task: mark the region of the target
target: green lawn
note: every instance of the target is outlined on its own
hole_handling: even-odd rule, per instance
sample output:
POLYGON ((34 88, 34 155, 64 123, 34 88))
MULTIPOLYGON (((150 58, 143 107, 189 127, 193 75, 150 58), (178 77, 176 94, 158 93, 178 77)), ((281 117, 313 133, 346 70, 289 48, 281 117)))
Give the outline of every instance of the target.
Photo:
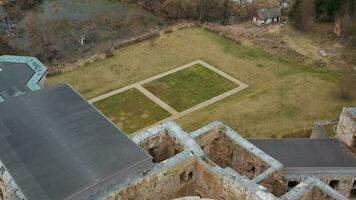
POLYGON ((183 111, 196 105, 212 98, 239 86, 223 77, 200 64, 196 64, 196 65, 166 76, 156 80, 150 82, 144 85, 144 87, 178 111, 183 111))
MULTIPOLYGON (((114 56, 88 64, 75 70, 47 78, 50 85, 67 82, 88 99, 118 88, 126 86, 199 59, 203 60, 249 85, 250 87, 223 100, 177 119, 178 124, 188 131, 198 128, 205 124, 215 120, 222 121, 247 137, 281 137, 311 129, 316 121, 323 119, 333 119, 338 117, 343 106, 356 105, 356 100, 347 100, 340 98, 340 73, 333 69, 313 65, 295 60, 282 54, 272 54, 256 47, 235 43, 214 33, 198 28, 189 28, 162 35, 151 42, 150 40, 145 41, 119 49, 114 51, 114 56)), ((143 114, 138 111, 126 111, 138 113, 137 119, 142 120, 142 126, 148 123, 139 116, 143 114)), ((133 102, 131 109, 136 109, 133 102)))
POLYGON ((125 133, 132 133, 136 131, 166 118, 170 116, 168 112, 153 102, 136 89, 131 89, 126 91, 99 101, 94 103, 94 106, 97 108, 113 122, 122 129, 125 133))

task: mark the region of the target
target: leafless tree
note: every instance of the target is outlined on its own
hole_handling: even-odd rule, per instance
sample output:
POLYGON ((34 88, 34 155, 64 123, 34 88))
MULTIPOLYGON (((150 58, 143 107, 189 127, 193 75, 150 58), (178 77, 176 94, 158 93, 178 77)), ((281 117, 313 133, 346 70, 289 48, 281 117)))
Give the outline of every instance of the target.
POLYGON ((94 31, 94 27, 91 25, 84 22, 82 23, 72 23, 69 25, 70 29, 69 30, 70 34, 77 43, 80 44, 81 47, 85 47, 86 43, 93 32, 94 31))

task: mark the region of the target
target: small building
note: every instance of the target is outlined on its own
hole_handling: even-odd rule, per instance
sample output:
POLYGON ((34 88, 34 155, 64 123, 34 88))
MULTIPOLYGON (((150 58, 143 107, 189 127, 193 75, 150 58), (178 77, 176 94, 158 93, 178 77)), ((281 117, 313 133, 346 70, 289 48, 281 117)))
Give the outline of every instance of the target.
POLYGON ((263 9, 259 9, 255 15, 254 14, 253 21, 257 26, 269 24, 276 22, 279 22, 281 19, 281 9, 279 8, 261 8, 263 9))

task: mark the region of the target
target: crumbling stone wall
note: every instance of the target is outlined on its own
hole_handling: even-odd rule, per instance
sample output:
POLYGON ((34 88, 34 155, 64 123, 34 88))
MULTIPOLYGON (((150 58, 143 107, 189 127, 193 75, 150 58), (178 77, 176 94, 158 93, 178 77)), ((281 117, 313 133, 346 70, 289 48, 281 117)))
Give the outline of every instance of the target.
MULTIPOLYGON (((255 192, 248 192, 244 186, 238 184, 232 179, 220 175, 207 168, 203 160, 198 160, 193 157, 191 157, 173 166, 167 167, 162 167, 158 172, 146 176, 124 187, 104 200, 131 200, 139 198, 141 200, 149 200, 156 199, 165 200, 178 198, 180 197, 193 196, 212 199, 237 200, 260 200, 264 199, 256 196, 255 192)), ((271 200, 275 200, 274 198, 270 198, 271 200)))
POLYGON ((140 200, 165 199, 172 199, 184 196, 191 196, 194 194, 195 184, 195 171, 194 167, 195 160, 192 156, 191 158, 187 159, 176 165, 170 167, 164 168, 155 174, 149 175, 127 186, 116 192, 110 197, 105 200, 133 200, 140 196, 140 200))
MULTIPOLYGON (((325 175, 313 175, 333 188, 335 190, 346 197, 350 198, 351 197, 351 193, 352 187, 354 183, 356 180, 356 174, 354 175, 347 176, 325 175)), ((294 181, 299 183, 303 181, 306 177, 301 176, 299 177, 287 178, 288 183, 289 182, 294 181)))
POLYGON ((283 175, 282 171, 280 170, 278 170, 271 175, 269 176, 261 182, 259 184, 267 188, 267 191, 278 197, 279 197, 286 193, 288 188, 286 179, 283 175))
POLYGON ((301 200, 335 200, 335 199, 331 197, 327 194, 322 191, 318 188, 317 187, 313 187, 307 191, 300 199, 301 200))
POLYGON ((224 183, 223 177, 219 176, 216 174, 212 173, 199 162, 196 162, 197 173, 196 176, 196 187, 195 192, 198 196, 215 199, 235 200, 237 199, 241 200, 245 200, 249 199, 247 194, 241 188, 241 190, 233 185, 228 184, 224 183))
POLYGON ((148 138, 140 143, 140 146, 153 157, 154 162, 160 162, 177 154, 183 151, 183 146, 176 141, 168 134, 166 130, 165 129, 162 133, 154 135, 154 136, 148 138))
POLYGON ((339 122, 337 130, 337 137, 341 140, 347 145, 353 149, 356 149, 356 107, 352 107, 354 108, 344 108, 340 116, 339 122))
POLYGON ((1 175, 0 177, 0 200, 4 200, 10 198, 8 197, 12 196, 13 193, 12 193, 10 188, 5 182, 4 178, 1 175))
POLYGON ((218 165, 223 168, 229 167, 235 170, 240 174, 245 176, 251 179, 265 171, 269 166, 263 161, 243 148, 237 145, 220 130, 215 130, 207 133, 202 136, 196 138, 197 143, 200 145, 206 157, 207 157, 218 165))

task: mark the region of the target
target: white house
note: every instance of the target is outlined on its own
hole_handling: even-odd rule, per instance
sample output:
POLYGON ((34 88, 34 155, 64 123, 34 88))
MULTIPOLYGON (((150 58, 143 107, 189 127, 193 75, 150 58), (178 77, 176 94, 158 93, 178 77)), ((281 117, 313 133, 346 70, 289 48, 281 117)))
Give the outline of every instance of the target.
POLYGON ((255 15, 254 14, 253 21, 254 23, 259 26, 262 25, 269 24, 280 21, 281 19, 281 9, 279 8, 270 8, 272 9, 266 8, 261 8, 263 9, 259 9, 255 15))

